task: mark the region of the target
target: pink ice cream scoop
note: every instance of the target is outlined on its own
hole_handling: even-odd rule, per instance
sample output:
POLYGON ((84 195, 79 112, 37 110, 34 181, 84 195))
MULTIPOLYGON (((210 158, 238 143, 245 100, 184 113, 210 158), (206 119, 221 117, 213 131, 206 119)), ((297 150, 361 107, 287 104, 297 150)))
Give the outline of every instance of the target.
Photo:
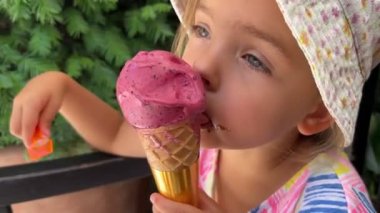
POLYGON ((205 110, 205 97, 204 88, 201 77, 198 73, 193 71, 190 65, 189 65, 180 58, 169 52, 157 50, 148 52, 143 51, 139 53, 125 64, 118 78, 116 88, 117 97, 119 104, 126 119, 134 126, 138 128, 156 128, 165 125, 175 124, 185 120, 195 121, 198 116, 205 110))

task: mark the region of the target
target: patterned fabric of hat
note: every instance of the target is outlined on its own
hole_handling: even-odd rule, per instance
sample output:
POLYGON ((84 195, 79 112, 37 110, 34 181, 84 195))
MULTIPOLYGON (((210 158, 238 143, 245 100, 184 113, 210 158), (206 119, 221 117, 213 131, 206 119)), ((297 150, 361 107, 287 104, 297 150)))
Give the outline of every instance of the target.
MULTIPOLYGON (((340 128, 345 138, 345 146, 349 146, 352 142, 364 83, 370 75, 370 71, 380 62, 380 0, 277 0, 278 5, 287 23, 308 61, 317 86, 323 99, 324 103, 340 128)), ((181 21, 186 0, 171 0, 173 6, 181 21)))

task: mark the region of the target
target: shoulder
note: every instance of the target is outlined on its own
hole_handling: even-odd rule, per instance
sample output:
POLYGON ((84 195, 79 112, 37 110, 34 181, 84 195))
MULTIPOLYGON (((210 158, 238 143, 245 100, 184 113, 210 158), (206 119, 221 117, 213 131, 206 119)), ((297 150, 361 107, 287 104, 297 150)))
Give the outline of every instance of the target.
POLYGON ((362 180, 349 161, 345 154, 341 153, 337 153, 333 154, 323 154, 317 157, 309 166, 310 175, 307 179, 302 195, 298 203, 298 208, 299 212, 376 212, 373 207, 369 199, 366 188, 362 180))

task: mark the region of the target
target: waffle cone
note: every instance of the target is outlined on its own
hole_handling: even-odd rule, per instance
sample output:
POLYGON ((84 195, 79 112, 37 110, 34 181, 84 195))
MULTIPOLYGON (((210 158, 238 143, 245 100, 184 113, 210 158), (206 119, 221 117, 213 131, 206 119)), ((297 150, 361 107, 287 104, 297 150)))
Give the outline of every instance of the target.
POLYGON ((153 129, 139 129, 138 133, 148 159, 151 168, 160 171, 177 171, 193 165, 198 160, 199 152, 199 135, 195 134, 193 128, 187 122, 175 125, 165 126, 153 129))
POLYGON ((198 200, 198 167, 199 145, 199 137, 190 125, 186 123, 160 127, 155 129, 139 129, 137 130, 147 157, 158 191, 163 195, 172 200, 197 206, 198 200))

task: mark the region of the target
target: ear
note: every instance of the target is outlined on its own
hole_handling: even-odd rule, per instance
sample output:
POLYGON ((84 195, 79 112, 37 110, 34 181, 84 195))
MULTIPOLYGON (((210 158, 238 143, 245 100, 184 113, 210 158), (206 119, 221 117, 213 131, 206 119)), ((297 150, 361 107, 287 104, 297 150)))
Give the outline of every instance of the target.
POLYGON ((299 122, 297 126, 299 132, 303 135, 308 136, 322 132, 327 129, 331 126, 334 120, 333 119, 325 106, 321 100, 314 109, 304 117, 304 119, 299 122))

